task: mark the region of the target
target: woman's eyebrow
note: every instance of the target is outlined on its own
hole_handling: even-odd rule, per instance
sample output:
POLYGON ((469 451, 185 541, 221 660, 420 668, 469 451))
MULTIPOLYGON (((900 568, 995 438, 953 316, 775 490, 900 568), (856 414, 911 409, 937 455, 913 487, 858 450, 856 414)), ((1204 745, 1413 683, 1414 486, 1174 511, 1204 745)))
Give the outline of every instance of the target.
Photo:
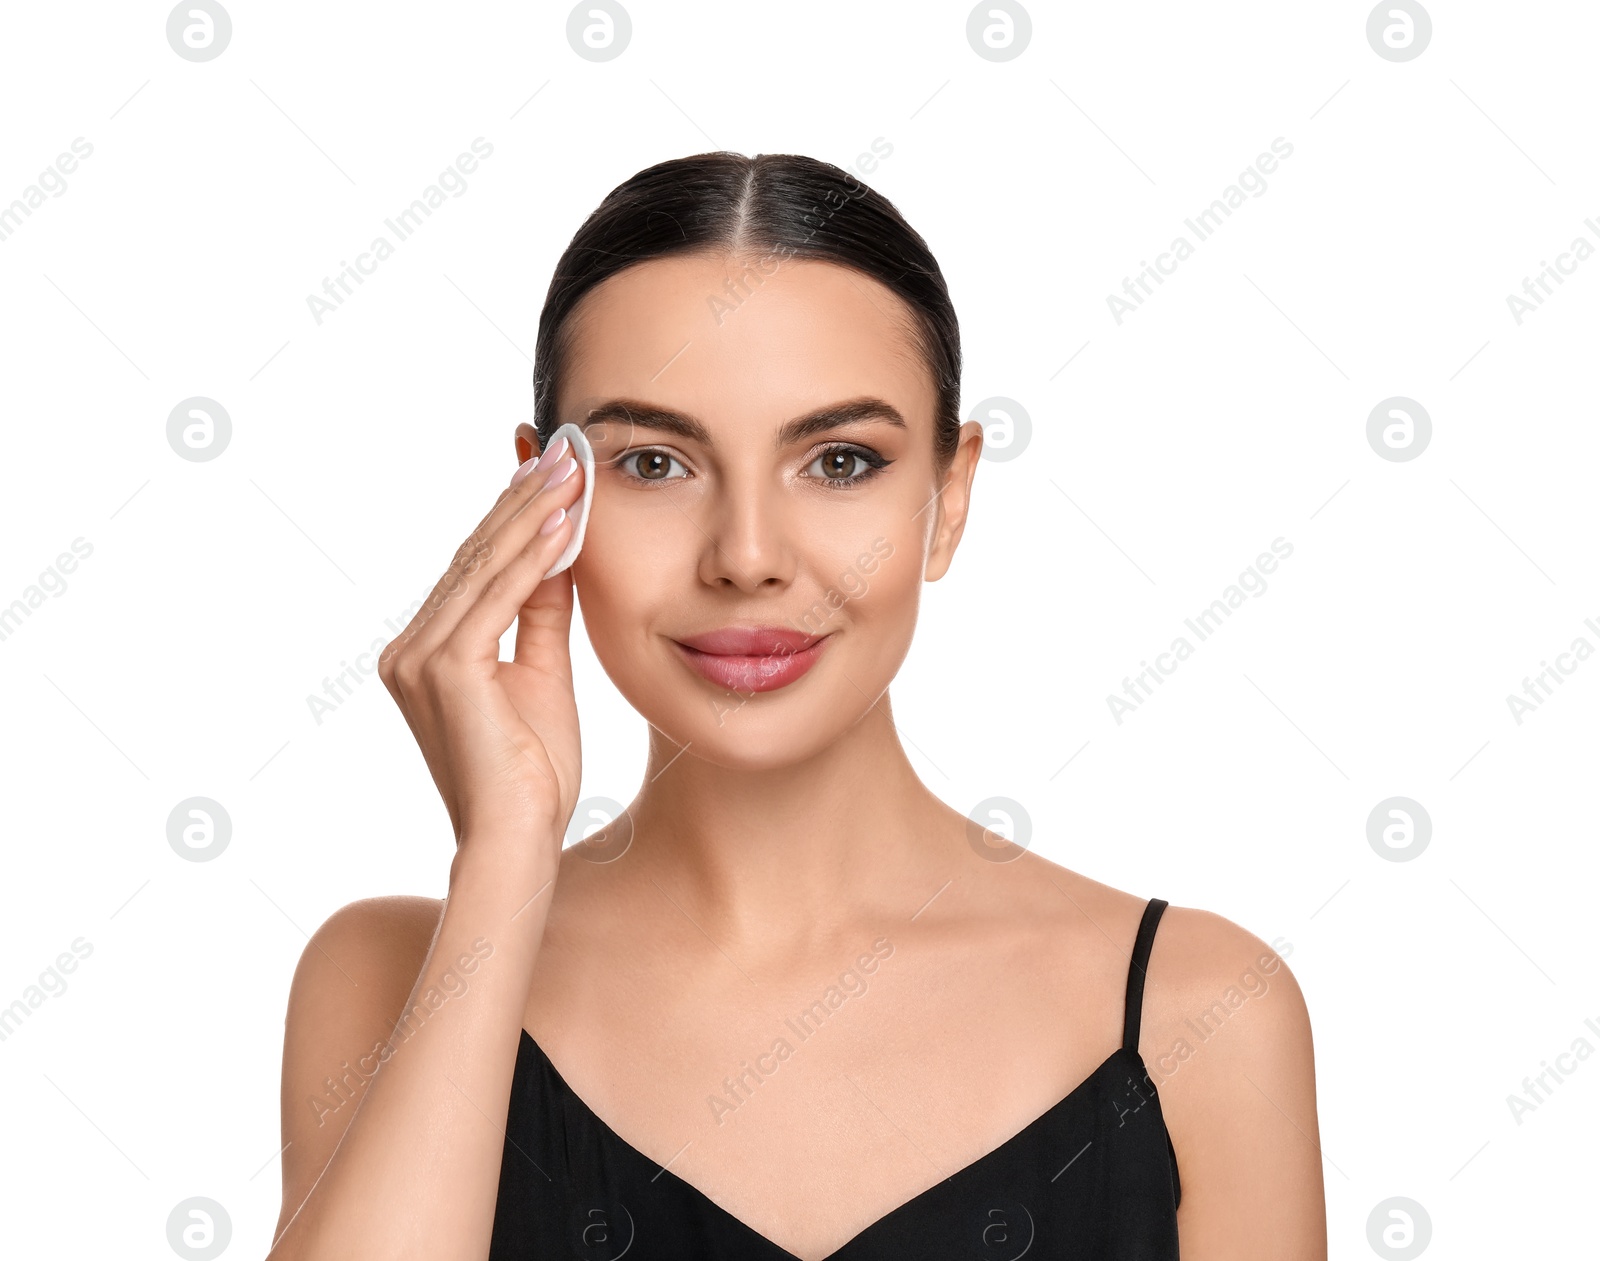
MULTIPOLYGON (((585 431, 593 424, 614 421, 633 427, 661 431, 711 448, 714 444, 710 432, 702 422, 685 413, 626 398, 616 398, 592 408, 580 425, 585 431)), ((778 431, 776 445, 780 447, 796 443, 815 434, 847 424, 879 419, 902 429, 909 427, 901 413, 887 401, 872 397, 860 397, 820 408, 784 423, 778 431)))

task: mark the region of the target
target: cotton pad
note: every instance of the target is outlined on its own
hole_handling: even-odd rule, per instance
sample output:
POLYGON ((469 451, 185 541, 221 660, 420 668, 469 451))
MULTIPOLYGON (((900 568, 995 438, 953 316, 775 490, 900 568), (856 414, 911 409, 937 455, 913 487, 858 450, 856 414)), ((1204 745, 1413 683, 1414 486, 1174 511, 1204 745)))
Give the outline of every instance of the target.
POLYGON ((544 576, 547 580, 570 566, 579 554, 583 544, 589 509, 593 495, 595 466, 593 450, 582 429, 576 424, 568 423, 560 426, 551 437, 552 444, 560 437, 566 437, 570 445, 569 454, 578 461, 583 471, 583 487, 580 499, 568 511, 573 527, 569 541, 554 565, 544 576))

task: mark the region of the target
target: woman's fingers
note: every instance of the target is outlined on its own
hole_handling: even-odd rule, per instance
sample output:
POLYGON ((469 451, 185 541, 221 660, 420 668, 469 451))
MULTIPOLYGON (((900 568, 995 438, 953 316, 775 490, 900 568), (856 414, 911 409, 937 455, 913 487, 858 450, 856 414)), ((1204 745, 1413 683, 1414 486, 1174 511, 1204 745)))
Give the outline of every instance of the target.
MULTIPOLYGON (((536 470, 501 495, 496 507, 461 546, 429 597, 399 637, 384 651, 386 659, 401 652, 426 657, 443 644, 496 575, 521 553, 553 507, 569 508, 581 491, 582 469, 573 462, 564 481, 550 484, 569 459, 563 456, 546 470, 536 470)), ((511 624, 509 615, 500 629, 501 634, 511 624)))
MULTIPOLYGON (((537 508, 529 511, 544 517, 540 527, 517 555, 510 557, 487 582, 464 611, 443 646, 446 657, 462 661, 479 660, 497 656, 499 641, 514 619, 519 619, 516 660, 527 665, 523 643, 530 613, 537 618, 541 609, 549 615, 548 625, 558 628, 569 626, 572 606, 570 568, 548 580, 543 577, 562 552, 573 528, 571 518, 554 494, 567 484, 562 482, 539 498, 537 508)), ((561 636, 561 652, 543 663, 561 677, 570 677, 570 662, 566 656, 566 635, 561 636)), ((578 483, 583 475, 580 468, 567 481, 578 483)))
MULTIPOLYGON (((520 664, 571 679, 570 633, 573 604, 572 569, 568 569, 535 587, 516 611, 516 634, 513 660, 520 664)), ((568 521, 555 533, 564 543, 572 526, 568 521)))

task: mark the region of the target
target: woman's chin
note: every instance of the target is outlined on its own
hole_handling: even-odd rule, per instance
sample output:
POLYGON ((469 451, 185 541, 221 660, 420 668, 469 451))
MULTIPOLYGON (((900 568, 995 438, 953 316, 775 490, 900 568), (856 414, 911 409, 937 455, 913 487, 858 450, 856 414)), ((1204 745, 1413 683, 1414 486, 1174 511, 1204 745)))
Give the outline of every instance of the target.
POLYGON ((701 711, 678 712, 677 726, 651 721, 651 725, 665 733, 672 742, 685 746, 681 756, 726 769, 755 772, 778 770, 810 760, 834 744, 845 734, 837 710, 829 709, 820 714, 809 706, 779 705, 769 703, 774 694, 747 698, 732 694, 701 711))

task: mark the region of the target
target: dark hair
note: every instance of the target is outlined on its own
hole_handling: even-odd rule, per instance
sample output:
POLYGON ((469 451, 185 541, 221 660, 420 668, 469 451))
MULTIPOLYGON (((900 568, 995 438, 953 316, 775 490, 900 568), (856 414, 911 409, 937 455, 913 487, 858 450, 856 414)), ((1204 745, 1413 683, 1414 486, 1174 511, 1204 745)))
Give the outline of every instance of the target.
POLYGON ((941 470, 947 467, 958 443, 961 357, 957 319, 941 272, 924 239, 904 220, 891 202, 842 169, 807 156, 788 154, 745 155, 721 150, 670 160, 643 169, 614 189, 587 218, 558 260, 540 317, 534 365, 535 423, 542 449, 561 422, 555 411, 557 388, 573 338, 569 318, 585 294, 612 275, 646 260, 708 250, 826 261, 854 269, 882 283, 905 301, 914 316, 910 336, 932 375, 936 392, 935 459, 941 470))

